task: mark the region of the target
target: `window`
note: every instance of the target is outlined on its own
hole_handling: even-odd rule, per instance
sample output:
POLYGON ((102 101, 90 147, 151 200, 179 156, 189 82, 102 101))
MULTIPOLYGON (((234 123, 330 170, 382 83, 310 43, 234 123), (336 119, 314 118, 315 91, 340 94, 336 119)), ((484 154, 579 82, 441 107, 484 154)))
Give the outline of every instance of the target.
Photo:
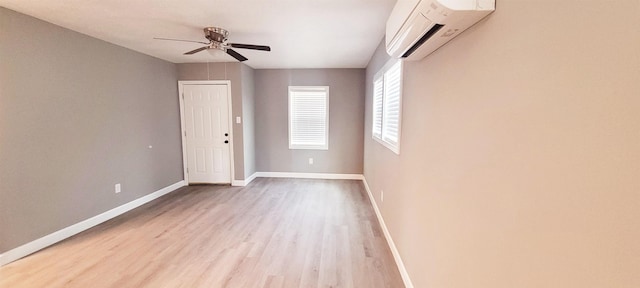
POLYGON ((398 154, 400 145, 401 112, 402 108, 401 103, 402 63, 399 59, 398 61, 389 62, 374 78, 373 89, 373 110, 372 137, 386 147, 398 154))
POLYGON ((328 130, 329 86, 289 86, 289 149, 305 149, 328 150, 328 130))

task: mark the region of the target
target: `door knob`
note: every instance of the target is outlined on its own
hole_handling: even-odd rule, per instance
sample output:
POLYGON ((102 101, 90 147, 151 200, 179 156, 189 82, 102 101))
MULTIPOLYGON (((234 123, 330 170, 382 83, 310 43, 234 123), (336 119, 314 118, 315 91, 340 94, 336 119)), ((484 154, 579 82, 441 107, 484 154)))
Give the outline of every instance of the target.
POLYGON ((229 143, 228 140, 225 140, 224 143, 229 143))

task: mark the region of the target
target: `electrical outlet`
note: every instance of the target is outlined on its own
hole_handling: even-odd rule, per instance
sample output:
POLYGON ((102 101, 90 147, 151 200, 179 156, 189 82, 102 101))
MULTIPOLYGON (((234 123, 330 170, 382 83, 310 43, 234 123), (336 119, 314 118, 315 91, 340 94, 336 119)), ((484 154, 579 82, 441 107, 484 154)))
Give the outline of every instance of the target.
POLYGON ((380 195, 381 202, 384 202, 384 192, 385 191, 381 190, 380 195))
POLYGON ((117 183, 119 184, 115 184, 115 193, 120 193, 121 191, 121 184, 117 183))
POLYGON ((314 159, 313 158, 309 158, 309 165, 313 165, 314 163, 314 159))

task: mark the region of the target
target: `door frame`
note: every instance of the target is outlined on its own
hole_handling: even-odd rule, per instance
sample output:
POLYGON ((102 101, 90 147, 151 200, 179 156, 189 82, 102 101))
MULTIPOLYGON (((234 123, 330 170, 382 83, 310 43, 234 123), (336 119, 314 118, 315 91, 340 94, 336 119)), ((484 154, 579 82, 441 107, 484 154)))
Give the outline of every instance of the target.
POLYGON ((189 177, 187 172, 188 164, 187 162, 186 133, 184 115, 184 97, 183 93, 185 85, 226 85, 227 89, 228 104, 229 130, 230 174, 229 184, 232 185, 235 180, 234 162, 235 162, 233 145, 234 146, 233 120, 232 107, 231 80, 202 80, 200 81, 178 81, 180 114, 182 151, 183 165, 183 172, 185 183, 189 185, 189 177))

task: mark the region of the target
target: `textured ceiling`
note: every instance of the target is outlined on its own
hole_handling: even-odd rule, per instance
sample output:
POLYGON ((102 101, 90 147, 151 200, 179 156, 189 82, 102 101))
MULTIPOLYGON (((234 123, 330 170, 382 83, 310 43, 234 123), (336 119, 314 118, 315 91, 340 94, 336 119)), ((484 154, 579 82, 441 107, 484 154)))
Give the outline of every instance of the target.
POLYGON ((363 68, 384 36, 385 22, 396 0, 254 0, 250 1, 216 0, 128 0, 0 0, 1 6, 137 51, 176 63, 207 62, 223 62, 236 60, 222 52, 210 54, 205 51, 189 56, 181 54, 202 46, 203 44, 154 40, 154 37, 174 38, 205 41, 202 29, 208 26, 218 26, 230 31, 229 41, 238 43, 268 45, 272 48, 271 52, 235 49, 250 59, 244 63, 254 68, 363 68))

